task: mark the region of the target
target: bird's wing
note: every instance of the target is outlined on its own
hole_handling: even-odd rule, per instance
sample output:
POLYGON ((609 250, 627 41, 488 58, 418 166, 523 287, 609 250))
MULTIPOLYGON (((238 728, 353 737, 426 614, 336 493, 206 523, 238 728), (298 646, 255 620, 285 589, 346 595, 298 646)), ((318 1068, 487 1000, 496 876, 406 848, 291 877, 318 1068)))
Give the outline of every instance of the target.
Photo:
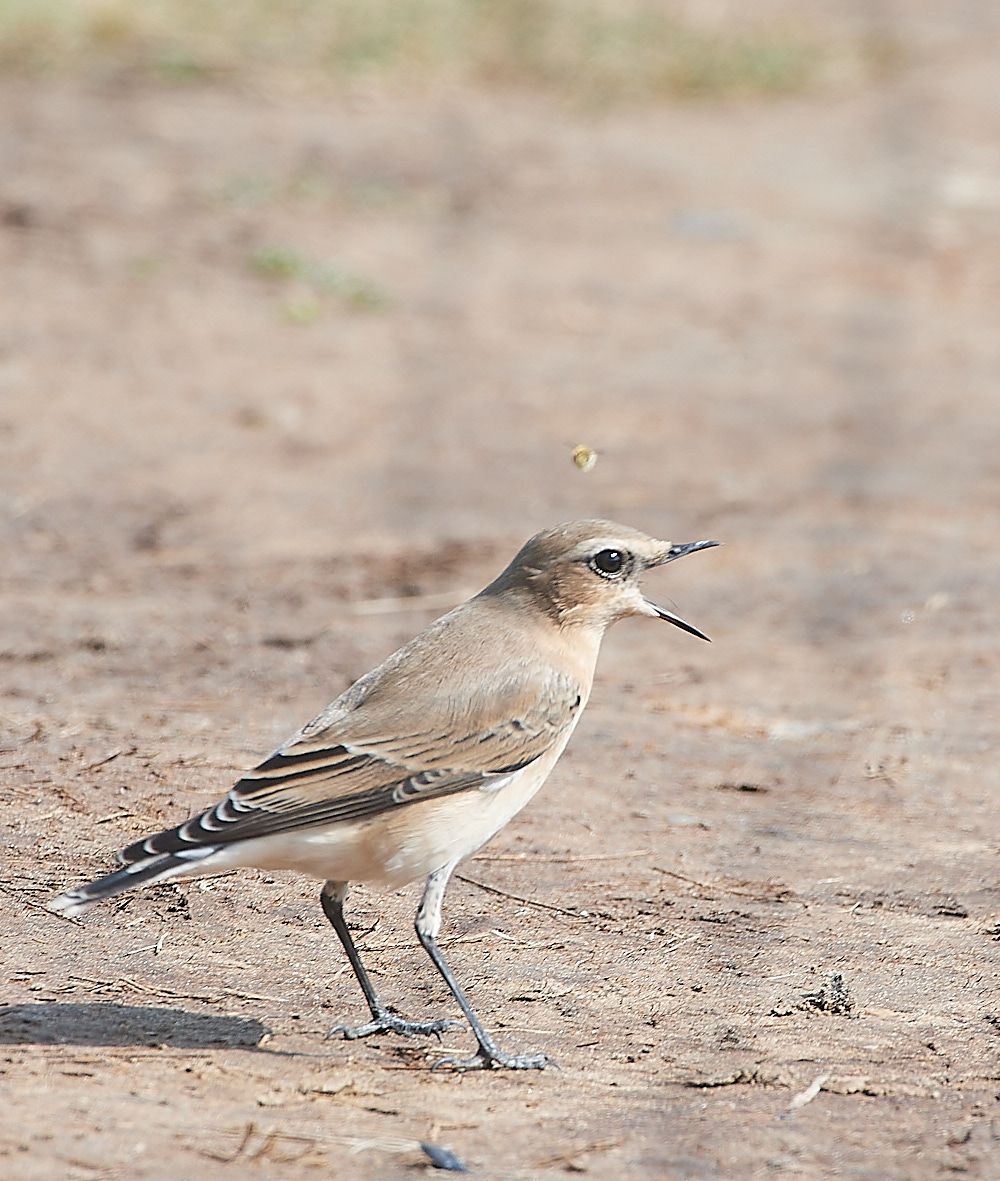
POLYGON ((426 673, 416 672, 412 693, 406 694, 405 677, 366 678, 264 762, 245 775, 218 805, 177 827, 127 847, 118 857, 126 865, 153 855, 265 836, 284 831, 366 819, 398 807, 467 790, 490 789, 538 758, 572 725, 583 701, 577 680, 548 667, 532 672, 517 670, 478 695, 457 684, 456 670, 445 674, 429 692, 426 673))

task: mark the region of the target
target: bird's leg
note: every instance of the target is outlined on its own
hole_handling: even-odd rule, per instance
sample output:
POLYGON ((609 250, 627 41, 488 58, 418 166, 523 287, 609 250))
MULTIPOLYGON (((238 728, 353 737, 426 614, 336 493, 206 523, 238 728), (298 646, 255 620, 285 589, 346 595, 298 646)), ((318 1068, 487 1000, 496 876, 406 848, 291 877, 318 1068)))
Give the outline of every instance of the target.
POLYGON ((347 1039, 355 1039, 379 1033, 392 1032, 406 1036, 423 1035, 439 1035, 443 1030, 459 1025, 459 1021, 449 1018, 426 1022, 408 1021, 391 1013, 379 999, 365 969, 349 932, 343 913, 343 905, 347 892, 347 883, 329 881, 324 884, 320 898, 323 911, 339 937, 371 1011, 373 1021, 359 1026, 338 1025, 329 1031, 328 1037, 340 1032, 347 1039))
POLYGON ((545 1054, 523 1055, 510 1055, 500 1050, 481 1024, 463 990, 452 972, 436 942, 441 924, 441 911, 444 893, 457 861, 437 870, 429 876, 414 924, 418 938, 464 1013, 478 1041, 478 1052, 470 1059, 443 1058, 433 1067, 448 1066, 458 1070, 490 1069, 498 1066, 513 1069, 540 1069, 554 1064, 545 1054))

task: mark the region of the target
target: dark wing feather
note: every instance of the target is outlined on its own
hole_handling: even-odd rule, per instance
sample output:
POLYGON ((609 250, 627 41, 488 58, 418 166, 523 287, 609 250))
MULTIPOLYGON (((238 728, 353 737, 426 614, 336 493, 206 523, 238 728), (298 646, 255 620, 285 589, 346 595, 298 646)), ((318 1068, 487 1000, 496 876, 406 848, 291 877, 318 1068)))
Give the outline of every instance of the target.
POLYGON ((175 828, 131 845, 119 854, 119 860, 127 865, 156 854, 173 853, 203 845, 220 845, 308 827, 324 827, 337 823, 363 820, 396 807, 475 788, 487 787, 501 778, 476 772, 424 771, 400 779, 400 769, 394 767, 391 781, 349 794, 324 793, 321 798, 305 799, 280 788, 264 793, 253 780, 242 779, 219 804, 175 828), (254 785, 253 802, 237 793, 247 784, 254 785))

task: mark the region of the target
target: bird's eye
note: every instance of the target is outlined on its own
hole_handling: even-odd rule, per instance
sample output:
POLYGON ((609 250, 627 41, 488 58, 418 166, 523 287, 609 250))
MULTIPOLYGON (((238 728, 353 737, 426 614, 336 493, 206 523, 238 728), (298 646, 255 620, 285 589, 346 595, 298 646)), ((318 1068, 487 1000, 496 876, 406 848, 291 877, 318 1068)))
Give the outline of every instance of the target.
POLYGON ((603 576, 612 577, 621 573, 625 565, 625 555, 620 550, 608 548, 600 551, 591 558, 591 568, 603 576))

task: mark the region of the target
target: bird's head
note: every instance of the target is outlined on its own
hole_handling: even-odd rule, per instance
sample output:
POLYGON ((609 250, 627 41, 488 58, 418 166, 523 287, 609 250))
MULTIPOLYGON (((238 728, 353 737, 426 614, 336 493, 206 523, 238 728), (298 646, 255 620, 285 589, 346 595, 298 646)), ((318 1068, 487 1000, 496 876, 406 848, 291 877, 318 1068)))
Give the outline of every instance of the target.
POLYGON ((486 595, 511 595, 523 600, 528 599, 563 626, 581 625, 602 630, 618 619, 637 614, 663 619, 703 639, 709 638, 679 617, 647 600, 640 589, 640 579, 646 570, 720 543, 711 541, 676 544, 658 540, 628 527, 601 520, 588 520, 561 525, 535 535, 521 549, 503 573, 482 593, 486 595))

